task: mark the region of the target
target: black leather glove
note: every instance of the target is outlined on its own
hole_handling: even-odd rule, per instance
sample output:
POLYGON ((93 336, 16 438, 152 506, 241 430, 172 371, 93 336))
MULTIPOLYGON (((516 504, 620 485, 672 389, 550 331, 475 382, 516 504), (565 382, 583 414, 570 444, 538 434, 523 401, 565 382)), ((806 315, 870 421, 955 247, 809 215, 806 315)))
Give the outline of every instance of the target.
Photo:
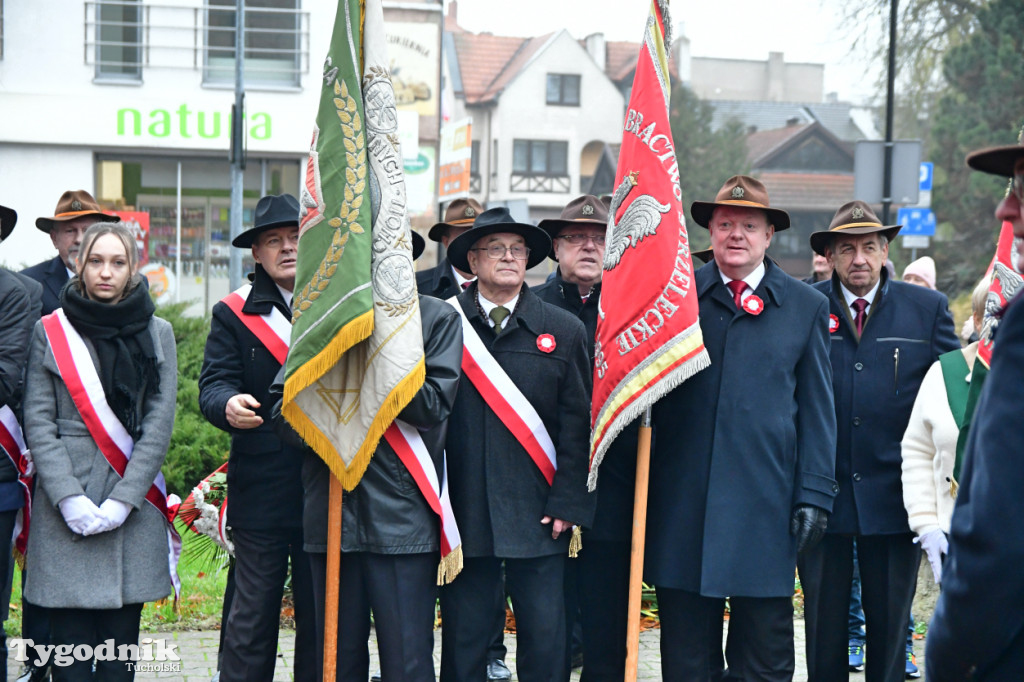
POLYGON ((791 521, 790 529, 791 535, 796 536, 798 552, 802 552, 806 549, 811 548, 821 540, 827 527, 828 513, 821 509, 810 505, 800 505, 794 509, 791 521))

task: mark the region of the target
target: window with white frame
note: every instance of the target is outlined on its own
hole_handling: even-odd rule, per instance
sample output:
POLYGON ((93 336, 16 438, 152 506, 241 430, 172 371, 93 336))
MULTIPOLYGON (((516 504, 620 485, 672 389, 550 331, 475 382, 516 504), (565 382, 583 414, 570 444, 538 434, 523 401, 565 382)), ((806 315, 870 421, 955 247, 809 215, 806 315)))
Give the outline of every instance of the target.
POLYGON ((142 79, 142 8, 139 0, 98 0, 95 4, 95 74, 98 79, 106 79, 136 81, 142 79))
POLYGON ((547 105, 580 106, 580 76, 569 74, 553 74, 547 74, 546 87, 546 101, 547 105))
MULTIPOLYGON (((244 76, 246 83, 292 86, 299 85, 301 57, 300 50, 302 28, 298 0, 245 0, 244 76)), ((204 83, 233 83, 235 76, 235 57, 236 33, 235 0, 208 0, 206 29, 207 43, 204 83)))

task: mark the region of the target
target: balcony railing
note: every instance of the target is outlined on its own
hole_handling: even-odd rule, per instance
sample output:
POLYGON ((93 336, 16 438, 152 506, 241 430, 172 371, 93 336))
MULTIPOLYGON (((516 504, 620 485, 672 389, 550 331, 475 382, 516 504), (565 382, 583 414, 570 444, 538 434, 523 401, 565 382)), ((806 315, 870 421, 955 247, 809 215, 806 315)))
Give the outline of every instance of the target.
POLYGON ((559 193, 570 193, 571 179, 569 175, 542 175, 514 174, 510 175, 510 190, 516 192, 559 193))
MULTIPOLYGON (((84 63, 95 67, 96 77, 102 80, 141 80, 143 70, 153 68, 201 71, 205 83, 233 84, 235 39, 234 4, 181 6, 143 3, 126 0, 87 0, 84 5, 84 63)), ((310 72, 310 12, 293 9, 264 8, 246 8, 245 79, 250 84, 290 87, 300 85, 300 76, 310 72), (250 22, 260 25, 250 27, 250 22)))

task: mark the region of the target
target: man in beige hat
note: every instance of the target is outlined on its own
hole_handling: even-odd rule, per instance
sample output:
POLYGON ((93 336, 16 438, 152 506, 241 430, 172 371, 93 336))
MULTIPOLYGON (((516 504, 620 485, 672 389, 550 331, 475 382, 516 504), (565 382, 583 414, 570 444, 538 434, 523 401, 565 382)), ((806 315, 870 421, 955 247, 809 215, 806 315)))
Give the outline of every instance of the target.
POLYGON ((645 578, 656 585, 661 617, 662 679, 669 681, 721 680, 727 661, 731 678, 750 680, 791 680, 794 673, 792 594, 797 555, 821 538, 836 490, 833 475, 836 430, 828 356, 828 303, 823 295, 786 274, 765 255, 776 231, 789 228, 789 215, 771 206, 765 185, 752 177, 735 176, 726 181, 713 202, 695 202, 690 209, 695 221, 710 231, 714 260, 694 273, 704 343, 712 364, 663 397, 653 408, 654 448, 651 458, 645 578), (724 599, 731 600, 727 651, 722 651, 724 599))
MULTIPOLYGON (((416 272, 417 286, 419 293, 437 298, 448 299, 462 292, 474 278, 472 273, 455 268, 446 256, 437 266, 416 272)), ((446 210, 444 220, 433 225, 428 232, 428 237, 447 249, 452 240, 471 228, 476 217, 484 211, 479 202, 471 198, 460 198, 452 201, 446 210)))
POLYGON ((809 678, 817 680, 848 679, 848 616, 855 540, 866 624, 866 678, 868 682, 902 680, 914 655, 906 650, 906 622, 914 592, 921 551, 909 526, 902 493, 901 444, 923 376, 940 354, 959 348, 946 297, 939 292, 891 279, 884 267, 891 241, 900 230, 900 225, 883 225, 867 203, 853 200, 838 209, 828 229, 810 235, 811 248, 834 264, 833 278, 812 286, 829 298, 830 353, 836 422, 835 474, 839 490, 823 541, 799 556, 799 571, 804 593, 809 678))
POLYGON ((84 190, 68 191, 62 193, 52 217, 41 217, 36 220, 36 227, 49 235, 58 253, 56 257, 25 269, 21 272, 43 285, 43 316, 60 307, 60 292, 64 285, 74 274, 76 266, 75 261, 82 238, 87 228, 96 222, 120 222, 119 216, 103 212, 91 194, 84 190))

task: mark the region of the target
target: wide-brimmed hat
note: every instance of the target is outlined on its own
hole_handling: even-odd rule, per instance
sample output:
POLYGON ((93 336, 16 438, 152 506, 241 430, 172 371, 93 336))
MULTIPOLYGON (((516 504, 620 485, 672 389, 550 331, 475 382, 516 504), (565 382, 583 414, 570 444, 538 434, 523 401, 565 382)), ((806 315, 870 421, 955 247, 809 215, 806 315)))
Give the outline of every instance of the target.
POLYGON ((713 248, 709 248, 691 252, 691 260, 699 260, 704 263, 707 263, 714 259, 713 248))
POLYGON ((748 176, 738 175, 728 179, 717 194, 713 202, 694 201, 691 205, 691 215, 698 224, 707 228, 715 208, 721 206, 762 209, 767 215, 768 219, 776 231, 786 230, 790 225, 790 218, 787 212, 780 209, 770 207, 767 189, 759 180, 748 176))
POLYGON ((966 158, 967 165, 973 169, 992 174, 1007 177, 1012 177, 1014 173, 1014 167, 1018 160, 1024 156, 1024 145, 1018 144, 1016 145, 995 147, 978 150, 970 153, 966 158))
POLYGON ((883 233, 891 243, 901 229, 902 225, 883 225, 869 205, 861 200, 854 200, 843 205, 836 213, 830 225, 828 230, 815 232, 810 235, 810 243, 813 250, 820 255, 825 255, 824 251, 834 235, 841 234, 861 235, 875 233, 883 233))
POLYGON ((420 257, 425 249, 425 239, 414 230, 411 231, 412 241, 412 257, 414 261, 420 257))
POLYGON ((252 246, 257 235, 267 230, 279 227, 298 226, 300 210, 298 200, 292 195, 288 194, 263 196, 257 203, 254 216, 254 226, 238 235, 232 242, 232 246, 243 248, 248 248, 252 246))
POLYGON ((63 193, 57 203, 53 217, 40 217, 36 219, 36 225, 39 230, 47 233, 51 232, 55 223, 71 221, 80 217, 96 217, 98 222, 120 222, 120 216, 104 213, 92 195, 84 190, 69 191, 63 193))
MULTIPOLYGON (((608 206, 598 197, 591 195, 582 195, 569 203, 563 210, 558 219, 546 219, 539 222, 538 227, 545 230, 553 242, 563 228, 574 225, 589 225, 606 228, 608 220, 608 206)), ((553 247, 548 256, 557 262, 553 247)))
POLYGON ((17 221, 17 215, 16 211, 5 206, 0 205, 0 241, 4 240, 9 236, 17 221))
POLYGON ((440 242, 448 227, 457 226, 471 226, 477 217, 485 210, 477 200, 470 198, 461 198, 451 201, 445 213, 444 220, 433 225, 428 232, 428 237, 435 242, 440 242))
POLYGON ((447 254, 448 260, 455 268, 464 272, 470 272, 470 268, 467 255, 469 251, 477 241, 492 234, 501 233, 514 233, 523 237, 530 252, 527 261, 527 269, 534 267, 546 258, 551 248, 551 243, 547 232, 532 224, 516 222, 506 207, 496 207, 485 211, 478 216, 470 229, 460 235, 450 242, 447 254))

